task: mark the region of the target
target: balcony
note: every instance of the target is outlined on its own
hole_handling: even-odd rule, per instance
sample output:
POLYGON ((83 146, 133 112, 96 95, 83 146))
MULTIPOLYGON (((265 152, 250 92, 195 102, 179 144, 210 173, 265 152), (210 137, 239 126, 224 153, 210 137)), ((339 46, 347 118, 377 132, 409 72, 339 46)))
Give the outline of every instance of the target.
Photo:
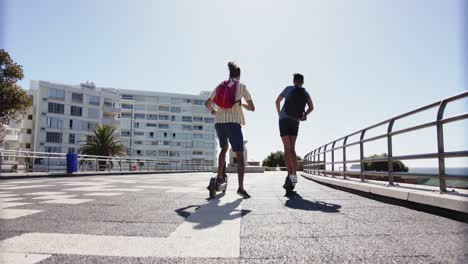
POLYGON ((103 124, 108 125, 115 126, 119 127, 120 125, 120 121, 118 120, 107 118, 103 118, 102 121, 103 124))
POLYGON ((114 113, 118 113, 122 110, 121 109, 113 106, 104 106, 103 111, 105 112, 114 113))

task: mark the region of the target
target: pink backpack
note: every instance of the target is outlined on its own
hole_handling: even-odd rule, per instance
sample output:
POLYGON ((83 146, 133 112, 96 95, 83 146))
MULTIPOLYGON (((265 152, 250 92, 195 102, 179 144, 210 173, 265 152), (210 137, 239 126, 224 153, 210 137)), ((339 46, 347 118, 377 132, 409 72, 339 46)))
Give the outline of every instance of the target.
POLYGON ((215 104, 219 107, 224 108, 231 108, 236 102, 236 93, 239 83, 238 81, 231 79, 232 80, 228 80, 224 81, 217 87, 215 96, 213 100, 215 104))

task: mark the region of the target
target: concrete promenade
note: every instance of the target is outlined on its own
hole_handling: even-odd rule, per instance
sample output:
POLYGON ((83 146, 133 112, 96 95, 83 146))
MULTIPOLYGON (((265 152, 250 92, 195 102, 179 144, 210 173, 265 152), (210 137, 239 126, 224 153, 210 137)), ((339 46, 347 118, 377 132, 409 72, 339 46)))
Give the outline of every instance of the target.
POLYGON ((284 172, 267 172, 263 174, 246 174, 246 188, 253 197, 245 201, 236 195, 237 178, 232 174, 227 193, 207 202, 206 186, 211 173, 192 173, 48 178, 0 180, 0 263, 228 263, 468 263, 468 224, 431 214, 377 201, 335 189, 301 178, 296 190, 302 197, 287 199, 281 186, 284 179, 284 172))

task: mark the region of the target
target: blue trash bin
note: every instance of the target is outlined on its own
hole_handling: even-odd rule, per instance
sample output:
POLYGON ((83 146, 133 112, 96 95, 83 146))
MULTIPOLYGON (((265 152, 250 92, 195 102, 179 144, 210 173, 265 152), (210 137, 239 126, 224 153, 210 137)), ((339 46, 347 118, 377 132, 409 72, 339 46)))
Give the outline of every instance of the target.
POLYGON ((66 155, 67 161, 67 173, 74 173, 78 171, 78 155, 75 153, 69 153, 66 155))

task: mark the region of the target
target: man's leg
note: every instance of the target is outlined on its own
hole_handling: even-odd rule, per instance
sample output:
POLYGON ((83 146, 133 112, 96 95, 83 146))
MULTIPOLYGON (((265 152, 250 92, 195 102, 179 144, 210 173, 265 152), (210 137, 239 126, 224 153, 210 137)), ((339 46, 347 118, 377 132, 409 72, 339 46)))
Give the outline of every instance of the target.
POLYGON ((244 174, 245 166, 244 155, 243 151, 241 152, 236 152, 237 162, 238 181, 239 186, 239 190, 244 190, 244 174))
POLYGON ((218 171, 217 176, 218 178, 222 178, 223 176, 224 171, 223 171, 225 163, 225 158, 228 148, 228 146, 224 146, 223 148, 222 146, 220 153, 219 152, 218 163, 218 171))
POLYGON ((290 137, 288 136, 285 136, 281 137, 283 144, 284 148, 284 152, 285 166, 287 167, 288 175, 288 176, 291 175, 292 172, 291 169, 289 155, 290 157, 290 137))
POLYGON ((296 172, 297 166, 297 158, 295 150, 295 147, 297 136, 291 136, 290 139, 291 144, 290 145, 290 153, 291 167, 292 175, 297 175, 297 170, 296 172))

